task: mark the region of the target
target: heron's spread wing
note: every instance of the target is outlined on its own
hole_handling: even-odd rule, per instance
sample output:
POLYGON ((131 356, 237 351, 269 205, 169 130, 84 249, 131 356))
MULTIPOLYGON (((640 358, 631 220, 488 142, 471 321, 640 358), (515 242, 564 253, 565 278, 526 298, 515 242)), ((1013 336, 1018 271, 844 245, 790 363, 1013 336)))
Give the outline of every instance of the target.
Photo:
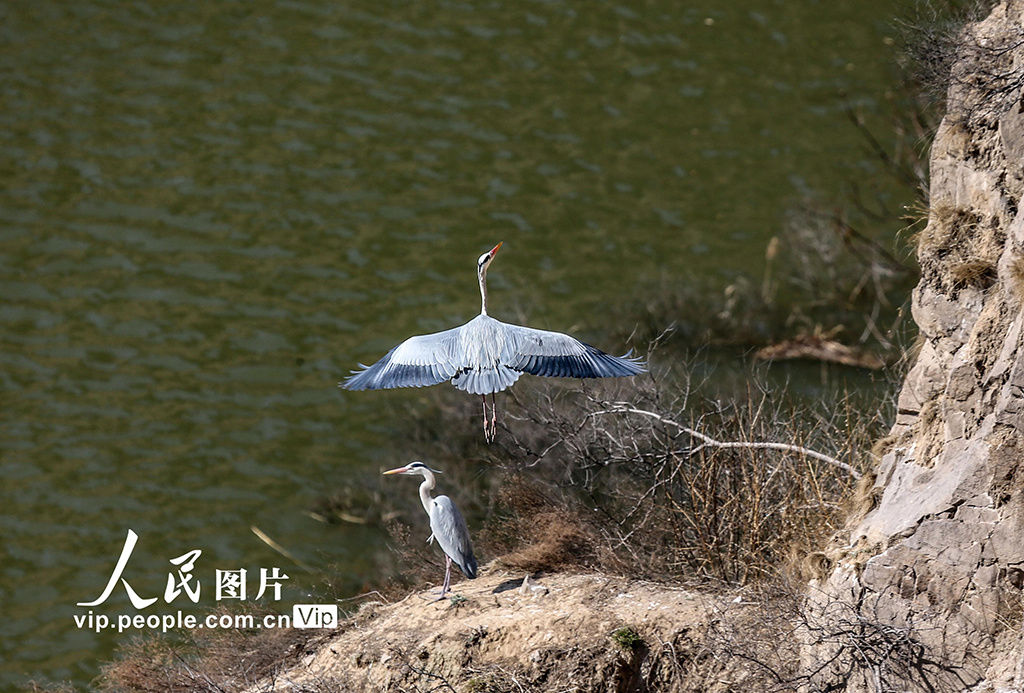
POLYGON ((468 529, 462 515, 449 497, 442 495, 433 499, 430 514, 430 525, 435 538, 447 556, 457 563, 464 574, 471 579, 476 577, 477 563, 472 548, 468 529))
POLYGON ((350 390, 381 389, 403 387, 420 387, 438 384, 452 378, 460 368, 455 353, 460 327, 436 333, 411 337, 392 349, 376 363, 360 371, 356 371, 340 385, 350 390))
POLYGON ((482 314, 464 325, 441 332, 409 338, 390 351, 376 363, 353 374, 340 385, 355 390, 429 386, 450 380, 456 388, 475 394, 489 394, 503 390, 513 384, 522 372, 543 376, 587 378, 630 376, 646 372, 642 359, 628 356, 613 356, 565 334, 508 324, 482 314))
POLYGON ((646 371, 642 359, 628 354, 620 357, 611 355, 566 334, 507 324, 508 331, 506 364, 513 369, 540 376, 587 378, 633 376, 646 371))

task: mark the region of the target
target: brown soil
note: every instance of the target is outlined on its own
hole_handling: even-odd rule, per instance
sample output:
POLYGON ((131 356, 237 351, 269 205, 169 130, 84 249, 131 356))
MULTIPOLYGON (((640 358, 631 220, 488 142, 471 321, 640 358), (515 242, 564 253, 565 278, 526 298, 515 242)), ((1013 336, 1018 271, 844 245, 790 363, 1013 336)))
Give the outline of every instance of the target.
POLYGON ((455 598, 432 602, 430 592, 415 593, 396 603, 367 602, 318 647, 293 667, 249 690, 258 691, 300 691, 355 690, 376 691, 431 690, 465 691, 536 690, 615 691, 679 688, 688 674, 679 663, 689 661, 691 668, 701 659, 694 644, 702 627, 725 608, 743 608, 725 599, 669 586, 592 574, 543 576, 523 588, 524 575, 491 567, 475 581, 459 581, 454 587, 455 598))

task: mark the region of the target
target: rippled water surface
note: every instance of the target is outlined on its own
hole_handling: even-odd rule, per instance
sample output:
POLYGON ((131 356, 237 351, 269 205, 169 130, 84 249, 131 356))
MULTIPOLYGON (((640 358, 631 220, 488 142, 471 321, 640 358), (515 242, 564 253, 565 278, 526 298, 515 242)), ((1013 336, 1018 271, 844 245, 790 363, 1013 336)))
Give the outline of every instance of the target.
MULTIPOLYGON (((253 536, 254 524, 313 567, 336 566, 358 586, 372 569, 373 531, 320 524, 305 514, 317 498, 388 463, 386 441, 403 431, 394 406, 422 395, 339 392, 334 383, 358 362, 370 362, 405 335, 459 324, 480 309, 473 271, 476 257, 500 239, 506 242, 490 273, 492 314, 607 341, 606 307, 621 305, 655 277, 722 278, 756 270, 788 204, 809 190, 832 196, 850 179, 881 176, 863 142, 841 115, 846 103, 876 114, 889 83, 891 3, 790 0, 615 3, 523 2, 43 2, 0 7, 0 393, 3 560, 0 564, 0 686, 32 678, 87 682, 123 637, 74 628, 75 602, 96 598, 131 526, 142 537, 125 576, 145 596, 162 594, 169 558, 201 547, 200 569, 281 566, 296 576, 282 603, 302 602, 302 571, 253 536)), ((120 587, 99 612, 131 611, 120 587)))

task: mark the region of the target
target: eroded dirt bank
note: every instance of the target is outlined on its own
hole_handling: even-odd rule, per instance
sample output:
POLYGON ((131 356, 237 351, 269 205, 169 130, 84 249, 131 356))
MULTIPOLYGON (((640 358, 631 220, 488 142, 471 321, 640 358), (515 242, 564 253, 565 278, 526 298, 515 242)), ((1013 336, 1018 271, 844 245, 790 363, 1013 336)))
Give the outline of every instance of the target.
POLYGON ((561 574, 542 577, 530 587, 522 587, 524 575, 493 568, 476 580, 456 584, 457 599, 431 603, 429 592, 414 593, 398 603, 367 602, 351 620, 290 668, 253 687, 251 691, 424 690, 489 691, 540 690, 634 691, 653 686, 670 688, 689 675, 686 666, 707 668, 703 658, 693 649, 707 623, 747 609, 743 602, 665 586, 593 574, 575 575, 561 574))

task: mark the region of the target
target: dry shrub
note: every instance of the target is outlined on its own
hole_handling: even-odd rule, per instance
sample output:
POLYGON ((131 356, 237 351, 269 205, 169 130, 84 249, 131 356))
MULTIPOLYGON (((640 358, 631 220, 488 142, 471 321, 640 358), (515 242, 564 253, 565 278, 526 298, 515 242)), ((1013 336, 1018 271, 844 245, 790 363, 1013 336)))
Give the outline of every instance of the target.
POLYGON ((868 463, 863 453, 880 422, 878 416, 862 420, 853 409, 827 417, 800 414, 773 402, 764 392, 752 390, 747 400, 728 405, 703 401, 689 407, 687 393, 674 400, 654 380, 628 404, 639 413, 627 413, 606 399, 587 394, 528 413, 531 421, 548 434, 542 446, 521 443, 519 463, 562 489, 562 501, 600 531, 601 549, 596 555, 604 568, 650 578, 701 579, 743 584, 775 575, 793 549, 809 554, 843 523, 841 500, 851 492, 857 480, 848 470, 798 452, 744 447, 755 441, 783 442, 815 448, 856 467, 868 463), (685 430, 684 426, 729 445, 717 446, 685 430))
POLYGON ((500 564, 532 573, 538 572, 590 567, 597 564, 598 532, 581 517, 550 496, 540 485, 519 474, 511 474, 500 486, 496 515, 487 525, 480 542, 497 555, 500 564))
MULTIPOLYGON (((98 685, 99 691, 151 693, 207 693, 241 690, 262 683, 268 686, 276 672, 286 669, 307 653, 324 637, 321 631, 288 628, 268 629, 199 629, 183 632, 180 637, 153 637, 136 640, 120 648, 117 659, 104 667, 98 685)), ((267 612, 248 610, 258 620, 267 612)))
POLYGON ((748 606, 726 610, 712 623, 702 643, 721 665, 714 679, 749 690, 770 691, 831 691, 844 690, 953 692, 964 690, 964 663, 954 655, 926 645, 938 627, 934 625, 894 624, 891 618, 869 600, 848 601, 823 593, 809 593, 806 584, 780 581, 748 593, 748 606))
MULTIPOLYGON (((444 437, 416 436, 417 457, 446 470, 439 491, 453 496, 468 518, 480 563, 501 557, 504 564, 530 571, 586 567, 652 579, 712 580, 734 583, 757 581, 778 573, 791 554, 811 555, 843 522, 842 499, 854 491, 858 470, 872 463, 867 453, 885 418, 841 401, 835 412, 803 411, 779 402, 754 385, 739 402, 727 403, 700 398, 687 382, 661 381, 648 376, 625 383, 603 383, 574 391, 537 382, 505 398, 498 441, 481 452, 475 407, 464 397, 438 395, 449 414, 436 420, 437 411, 422 415, 447 432, 444 437), (723 442, 767 441, 803 445, 833 456, 840 466, 797 452, 711 445, 670 422, 688 426, 723 442), (626 413, 615 403, 628 397, 629 406, 652 415, 626 413), (472 440, 464 453, 451 447, 464 438, 472 440)), ((395 564, 412 585, 439 580, 441 555, 425 548, 422 513, 412 489, 395 500, 411 509, 391 529, 392 543, 400 553, 395 564)))
POLYGON ((913 14, 900 22, 903 70, 916 84, 919 92, 930 99, 935 106, 945 106, 950 84, 953 80, 952 70, 959 46, 963 40, 963 29, 966 24, 978 21, 988 14, 993 4, 993 0, 923 0, 913 5, 913 14))
POLYGON ((594 539, 589 530, 577 517, 563 511, 555 510, 532 516, 528 535, 535 538, 535 542, 523 545, 500 556, 499 560, 502 565, 531 572, 563 570, 567 568, 586 567, 594 563, 594 539))
POLYGON ((933 108, 946 108, 947 114, 954 123, 971 125, 992 124, 1019 102, 1021 89, 1024 85, 1024 66, 1014 59, 1014 54, 1024 43, 1024 38, 1019 25, 1009 20, 996 26, 1004 33, 984 34, 976 24, 987 17, 997 4, 994 0, 925 0, 914 4, 914 16, 901 22, 903 38, 903 69, 916 83, 918 92, 931 100, 933 108))
POLYGON ((951 116, 974 126, 994 122, 1019 103, 1021 89, 1024 85, 1024 67, 1015 58, 1024 42, 1019 24, 1008 21, 998 25, 1004 33, 997 35, 984 35, 976 24, 967 24, 957 33, 952 45, 954 57, 948 74, 952 88, 948 92, 948 111, 951 116))

